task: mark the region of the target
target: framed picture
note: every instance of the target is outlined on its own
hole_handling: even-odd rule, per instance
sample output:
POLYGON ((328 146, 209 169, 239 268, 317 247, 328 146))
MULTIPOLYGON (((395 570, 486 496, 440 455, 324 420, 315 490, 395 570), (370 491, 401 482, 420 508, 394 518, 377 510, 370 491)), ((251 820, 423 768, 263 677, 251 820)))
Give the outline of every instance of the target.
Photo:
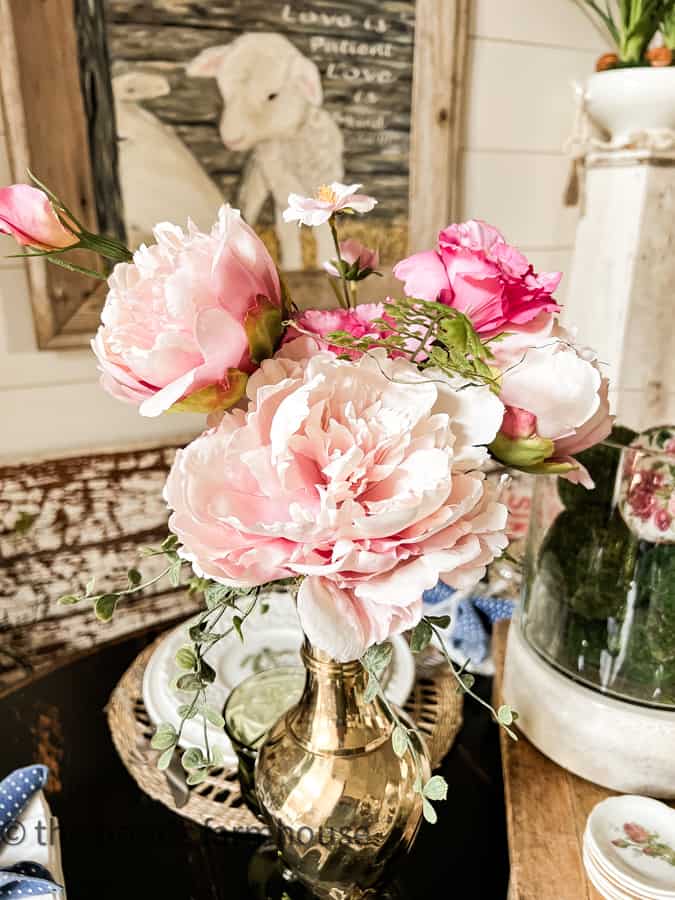
MULTIPOLYGON (((347 221, 344 233, 380 250, 383 269, 410 251, 433 245, 437 232, 457 210, 463 74, 468 30, 469 0, 184 0, 0 0, 0 47, 5 61, 0 77, 16 181, 28 167, 66 200, 89 227, 124 237, 131 249, 152 239, 152 225, 166 219, 182 225, 190 218, 206 230, 224 201, 239 207, 285 272, 296 300, 319 304, 324 286, 319 264, 334 254, 328 229, 300 229, 280 218, 289 193, 311 194, 319 185, 336 181, 360 184, 384 201, 368 218, 347 221)), ((78 346, 91 339, 106 287, 33 260, 30 273, 36 328, 40 347, 78 346)), ((372 279, 380 295, 394 284, 372 279)))

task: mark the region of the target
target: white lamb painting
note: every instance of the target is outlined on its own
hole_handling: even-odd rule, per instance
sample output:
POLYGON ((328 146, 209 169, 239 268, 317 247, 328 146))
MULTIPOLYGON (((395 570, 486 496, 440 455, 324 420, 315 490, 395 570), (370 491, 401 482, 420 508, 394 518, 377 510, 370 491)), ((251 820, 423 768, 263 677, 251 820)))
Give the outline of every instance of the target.
MULTIPOLYGON (((276 233, 279 241, 281 267, 287 270, 301 269, 303 265, 300 234, 297 225, 283 222, 282 217, 289 193, 311 194, 318 185, 344 179, 342 133, 330 114, 322 108, 323 96, 320 72, 315 63, 303 54, 285 37, 278 33, 244 33, 228 44, 210 47, 199 53, 187 66, 188 76, 216 79, 224 104, 219 131, 224 146, 233 151, 251 151, 236 201, 248 223, 254 226, 269 195, 274 201, 276 233)), ((335 255, 329 229, 324 226, 315 231, 317 258, 320 262, 335 255)))
POLYGON ((170 221, 184 225, 189 217, 200 227, 207 230, 214 221, 223 199, 221 192, 172 128, 161 121, 151 112, 139 105, 141 101, 153 99, 170 94, 170 84, 162 74, 136 69, 119 74, 112 78, 118 146, 118 167, 128 245, 133 248, 152 240, 152 228, 157 222, 170 221))

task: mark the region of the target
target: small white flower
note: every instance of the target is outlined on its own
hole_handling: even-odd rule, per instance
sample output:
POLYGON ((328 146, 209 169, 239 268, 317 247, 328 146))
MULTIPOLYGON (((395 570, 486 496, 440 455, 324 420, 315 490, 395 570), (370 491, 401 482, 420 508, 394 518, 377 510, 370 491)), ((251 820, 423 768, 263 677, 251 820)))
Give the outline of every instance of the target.
POLYGON ((314 227, 324 224, 337 212, 348 210, 360 213, 365 213, 371 211, 377 203, 376 199, 367 195, 357 193, 361 187, 361 184, 344 185, 336 181, 328 185, 321 186, 317 191, 315 197, 306 197, 296 194, 290 194, 288 200, 289 205, 282 215, 285 222, 297 221, 307 226, 314 227))

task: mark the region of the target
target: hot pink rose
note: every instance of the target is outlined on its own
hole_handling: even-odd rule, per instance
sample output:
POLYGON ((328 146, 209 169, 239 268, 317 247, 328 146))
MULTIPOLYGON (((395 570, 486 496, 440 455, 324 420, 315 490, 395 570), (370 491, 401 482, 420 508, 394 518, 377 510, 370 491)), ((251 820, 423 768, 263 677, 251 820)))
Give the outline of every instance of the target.
POLYGON ((63 225, 54 210, 47 196, 43 191, 26 184, 18 184, 0 189, 0 233, 12 235, 20 245, 46 250, 61 249, 73 246, 79 242, 79 237, 63 225))
POLYGON ((482 221, 470 220, 461 224, 451 225, 440 233, 438 249, 416 254, 398 263, 394 269, 395 276, 405 283, 407 296, 433 301, 438 300, 462 312, 469 317, 476 331, 484 337, 493 336, 503 331, 517 330, 544 312, 551 314, 561 309, 552 296, 561 279, 561 273, 544 273, 537 275, 528 261, 517 249, 507 243, 499 231, 482 221))
POLYGON ((187 233, 170 223, 158 224, 154 232, 157 243, 135 251, 133 264, 118 263, 109 280, 110 289, 102 315, 102 324, 92 344, 102 372, 102 387, 119 399, 140 405, 141 415, 155 416, 171 407, 204 411, 227 408, 241 399, 247 376, 262 358, 272 355, 275 341, 281 334, 280 285, 275 265, 259 238, 241 219, 238 211, 224 205, 210 234, 202 233, 190 222, 187 233))
POLYGON ((547 324, 540 330, 514 335, 495 345, 495 362, 502 371, 500 397, 505 406, 505 413, 499 436, 490 448, 495 456, 507 464, 535 472, 557 472, 566 478, 592 488, 593 483, 585 468, 574 459, 574 455, 605 439, 611 431, 612 421, 609 411, 608 380, 602 377, 596 359, 590 351, 574 346, 570 335, 558 326, 547 324), (522 345, 527 336, 532 344, 528 350, 522 345))
POLYGON ((471 585, 505 545, 506 508, 496 502, 480 468, 488 457, 484 445, 493 439, 504 412, 499 400, 486 388, 451 382, 440 373, 421 373, 406 360, 390 360, 382 350, 351 363, 319 349, 312 339, 302 338, 284 346, 274 358, 266 360, 248 382, 249 409, 228 411, 220 423, 177 454, 164 494, 172 511, 170 526, 182 543, 181 554, 199 574, 225 584, 254 585, 293 576, 305 576, 297 599, 301 623, 310 640, 338 660, 358 659, 369 645, 417 624, 422 613, 422 593, 441 577, 456 588, 471 585))

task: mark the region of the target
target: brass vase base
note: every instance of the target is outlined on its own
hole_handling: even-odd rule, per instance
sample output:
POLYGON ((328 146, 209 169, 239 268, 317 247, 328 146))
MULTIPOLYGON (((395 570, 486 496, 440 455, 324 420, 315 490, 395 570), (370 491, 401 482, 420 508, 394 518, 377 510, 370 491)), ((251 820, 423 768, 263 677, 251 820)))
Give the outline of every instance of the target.
MULTIPOLYGON (((286 867, 276 846, 268 841, 256 851, 249 864, 248 883, 250 900, 315 900, 318 896, 298 882, 286 867)), ((376 886, 365 891, 355 888, 349 893, 340 892, 330 900, 395 900, 404 900, 404 895, 399 885, 394 882, 376 886)))

